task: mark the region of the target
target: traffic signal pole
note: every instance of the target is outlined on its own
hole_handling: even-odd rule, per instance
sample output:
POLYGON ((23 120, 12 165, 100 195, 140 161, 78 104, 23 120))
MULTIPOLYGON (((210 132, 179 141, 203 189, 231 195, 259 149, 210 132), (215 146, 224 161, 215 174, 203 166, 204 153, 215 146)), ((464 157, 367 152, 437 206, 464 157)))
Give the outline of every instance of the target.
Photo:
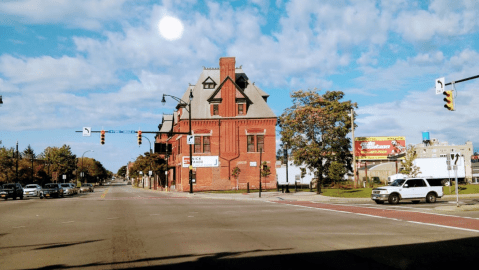
POLYGON ((450 84, 455 84, 466 81, 474 79, 479 78, 479 75, 477 75, 475 76, 463 79, 457 81, 453 81, 445 84, 445 86, 452 85, 450 84))
POLYGON ((443 100, 447 103, 443 106, 447 109, 451 111, 455 111, 455 102, 454 100, 457 95, 457 92, 455 88, 455 84, 479 78, 479 75, 475 75, 477 76, 474 76, 455 81, 453 81, 446 83, 445 84, 444 77, 436 79, 436 94, 441 94, 441 93, 446 96, 443 100), (449 85, 452 85, 454 89, 445 91, 444 87, 449 85))

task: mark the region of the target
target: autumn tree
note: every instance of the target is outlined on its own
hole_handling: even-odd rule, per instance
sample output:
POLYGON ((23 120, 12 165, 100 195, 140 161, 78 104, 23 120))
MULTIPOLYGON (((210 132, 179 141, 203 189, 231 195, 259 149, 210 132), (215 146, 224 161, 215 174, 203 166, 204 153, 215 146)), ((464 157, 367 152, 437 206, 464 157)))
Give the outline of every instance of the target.
POLYGON ((105 169, 102 163, 92 158, 84 157, 83 158, 79 158, 77 163, 78 171, 84 173, 83 180, 83 181, 90 182, 101 182, 106 179, 111 177, 112 173, 105 169))
POLYGON ((7 148, 4 147, 0 148, 0 181, 5 183, 6 182, 12 182, 14 181, 16 176, 15 171, 15 152, 14 148, 7 148))
MULTIPOLYGON (((145 152, 144 154, 137 157, 133 165, 130 170, 130 177, 134 177, 136 178, 140 177, 139 171, 142 171, 144 176, 148 176, 148 171, 151 170, 156 174, 160 175, 164 175, 164 171, 167 169, 167 165, 165 159, 161 157, 159 153, 153 153, 145 152)), ((160 183, 163 185, 164 183, 160 183)))
POLYGON ((42 155, 46 163, 50 166, 49 170, 52 176, 52 181, 58 181, 61 175, 67 175, 68 180, 73 178, 73 174, 76 169, 76 155, 72 154, 71 147, 67 145, 63 145, 62 147, 47 147, 42 155))
POLYGON ((286 109, 279 119, 278 123, 281 130, 282 142, 287 144, 294 162, 297 165, 305 164, 311 171, 315 173, 318 180, 317 189, 317 194, 321 193, 321 185, 323 182, 324 175, 328 176, 330 167, 333 161, 340 164, 350 171, 352 170, 352 166, 351 139, 347 137, 351 129, 351 118, 349 115, 353 108, 357 108, 357 104, 350 101, 340 101, 344 98, 344 93, 340 91, 328 91, 321 96, 317 90, 304 91, 300 90, 291 94, 293 101, 293 106, 286 109))
POLYGON ((415 146, 414 146, 410 144, 407 148, 406 155, 404 159, 401 163, 403 167, 400 173, 408 175, 408 177, 415 177, 421 172, 419 167, 415 165, 413 161, 417 158, 417 154, 415 146))

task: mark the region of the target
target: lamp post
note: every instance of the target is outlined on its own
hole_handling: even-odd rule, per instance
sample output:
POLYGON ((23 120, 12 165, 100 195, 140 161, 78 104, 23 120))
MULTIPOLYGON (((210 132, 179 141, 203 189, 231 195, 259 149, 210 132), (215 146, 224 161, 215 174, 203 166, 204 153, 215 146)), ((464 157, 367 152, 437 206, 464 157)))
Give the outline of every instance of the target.
MULTIPOLYGON (((86 151, 82 154, 81 167, 81 176, 83 179, 83 173, 84 175, 83 168, 83 160, 84 154, 91 151, 91 152, 95 152, 92 150, 88 150, 86 151)), ((78 184, 77 182, 77 187, 79 187, 78 184)))
MULTIPOLYGON (((191 136, 192 135, 191 128, 191 104, 193 97, 192 90, 190 90, 189 99, 189 103, 188 103, 177 97, 171 95, 163 94, 162 100, 161 101, 164 106, 166 102, 165 97, 166 96, 168 96, 172 98, 181 104, 186 105, 188 105, 188 110, 187 108, 188 113, 189 125, 189 130, 188 134, 191 136)), ((190 143, 189 148, 189 158, 190 162, 189 169, 189 178, 190 192, 188 193, 193 193, 192 172, 192 146, 190 143)))
POLYGON ((288 153, 287 142, 284 142, 283 147, 283 153, 286 164, 286 191, 284 192, 289 193, 290 193, 289 189, 288 174, 288 153))

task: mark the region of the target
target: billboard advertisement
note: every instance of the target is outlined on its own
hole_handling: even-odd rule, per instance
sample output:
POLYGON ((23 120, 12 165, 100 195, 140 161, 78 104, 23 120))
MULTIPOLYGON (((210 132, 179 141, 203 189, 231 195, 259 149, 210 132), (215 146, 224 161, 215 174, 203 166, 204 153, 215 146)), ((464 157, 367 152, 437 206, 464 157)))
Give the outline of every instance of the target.
POLYGON ((354 148, 356 159, 360 160, 389 159, 404 159, 406 152, 406 146, 405 137, 401 136, 385 136, 381 137, 355 137, 354 148))

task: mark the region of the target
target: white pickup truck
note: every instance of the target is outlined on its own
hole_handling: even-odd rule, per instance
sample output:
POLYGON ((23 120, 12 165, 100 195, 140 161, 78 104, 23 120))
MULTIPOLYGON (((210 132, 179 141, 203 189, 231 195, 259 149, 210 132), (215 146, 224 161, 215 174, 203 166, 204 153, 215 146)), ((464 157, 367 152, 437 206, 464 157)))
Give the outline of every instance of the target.
POLYGON ((387 200, 391 204, 397 204, 401 200, 408 200, 417 203, 421 200, 425 199, 429 203, 435 203, 437 198, 441 198, 443 195, 443 191, 442 186, 431 186, 428 181, 424 178, 408 178, 406 179, 398 179, 393 182, 388 186, 381 187, 373 189, 372 192, 371 199, 373 200, 378 204, 382 204, 387 200))

